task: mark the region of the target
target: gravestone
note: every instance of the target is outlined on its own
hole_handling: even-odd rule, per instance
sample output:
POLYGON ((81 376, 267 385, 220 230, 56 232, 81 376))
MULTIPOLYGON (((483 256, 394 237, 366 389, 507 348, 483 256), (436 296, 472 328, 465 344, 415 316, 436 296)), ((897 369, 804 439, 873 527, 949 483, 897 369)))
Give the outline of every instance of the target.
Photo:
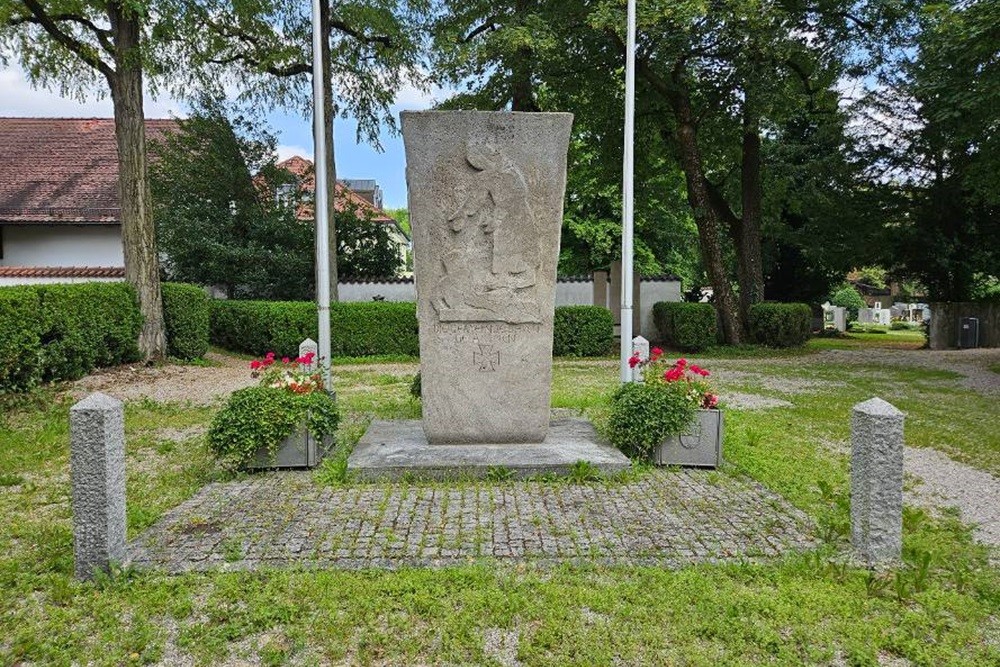
POLYGON ((834 306, 829 302, 825 302, 822 306, 824 317, 824 329, 829 329, 841 332, 845 332, 847 327, 846 309, 844 307, 834 306))
MULTIPOLYGON (((638 356, 641 361, 645 361, 649 359, 650 355, 650 345, 649 341, 640 335, 633 338, 632 347, 633 355, 638 356)), ((637 365, 631 369, 633 382, 643 382, 643 371, 642 367, 637 365)))
POLYGON ((113 563, 123 563, 126 553, 125 468, 125 449, 123 407, 121 401, 100 393, 93 393, 70 408, 70 455, 75 573, 78 578, 90 580, 98 570, 108 571, 113 563))
POLYGON ((901 554, 902 536, 903 440, 904 414, 887 402, 877 397, 855 405, 852 411, 851 434, 851 541, 857 557, 866 564, 873 565, 898 561, 901 554))
POLYGON ((310 338, 307 338, 300 343, 299 350, 299 358, 306 356, 310 351, 313 355, 311 364, 300 364, 302 370, 309 372, 317 371, 319 367, 318 350, 318 344, 310 338))
POLYGON ((464 112, 404 112, 401 116, 407 163, 408 204, 413 238, 420 345, 423 428, 429 443, 539 443, 545 439, 549 424, 553 315, 571 113, 544 113, 464 112))

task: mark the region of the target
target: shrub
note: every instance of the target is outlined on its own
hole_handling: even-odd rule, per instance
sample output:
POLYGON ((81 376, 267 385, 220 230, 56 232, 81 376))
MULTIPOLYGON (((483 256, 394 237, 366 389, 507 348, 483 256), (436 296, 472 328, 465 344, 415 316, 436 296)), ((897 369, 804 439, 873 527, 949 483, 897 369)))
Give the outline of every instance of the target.
POLYGON ((210 301, 204 290, 198 286, 179 283, 163 283, 162 288, 163 307, 169 356, 187 360, 200 358, 209 350, 210 301))
MULTIPOLYGON (((216 300, 212 302, 211 323, 211 342, 230 350, 259 355, 272 351, 279 356, 297 356, 299 343, 306 338, 318 338, 316 305, 310 302, 284 302, 216 300)), ((419 346, 415 304, 399 302, 331 303, 331 352, 334 356, 419 355, 419 346)))
POLYGON ((137 343, 141 320, 134 292, 126 283, 84 283, 69 285, 31 285, 0 288, 0 390, 26 390, 44 381, 77 379, 97 367, 136 361, 139 357, 137 343))
POLYGON ((576 356, 583 357, 602 356, 610 353, 614 347, 614 321, 612 312, 601 306, 560 306, 555 309, 553 339, 553 356, 576 356))
POLYGON ((891 330, 915 330, 919 328, 919 324, 915 323, 908 322, 900 320, 896 320, 891 322, 890 327, 891 330))
POLYGON ((714 345, 717 341, 718 329, 716 312, 714 306, 704 303, 672 302, 656 302, 653 307, 654 321, 664 342, 671 347, 687 351, 698 351, 714 345))
POLYGON ((784 348, 804 345, 811 335, 812 312, 808 305, 800 303, 758 303, 750 307, 748 324, 751 338, 756 343, 770 347, 784 348))
POLYGON ((323 390, 301 394, 282 388, 258 386, 241 389, 233 393, 221 411, 214 417, 207 436, 208 443, 213 452, 227 468, 245 470, 252 465, 258 452, 263 450, 272 458, 276 456, 279 444, 305 423, 312 436, 321 439, 334 434, 339 420, 335 400, 323 390))
POLYGON ((844 286, 832 294, 830 298, 830 303, 835 306, 843 307, 847 309, 847 316, 848 320, 857 320, 859 309, 867 307, 867 304, 858 290, 849 284, 844 286))
POLYGON ((611 399, 611 412, 608 424, 609 440, 628 457, 647 459, 655 447, 667 437, 680 434, 689 426, 695 417, 697 405, 690 400, 685 383, 679 382, 669 384, 647 383, 624 383, 616 390, 611 399))

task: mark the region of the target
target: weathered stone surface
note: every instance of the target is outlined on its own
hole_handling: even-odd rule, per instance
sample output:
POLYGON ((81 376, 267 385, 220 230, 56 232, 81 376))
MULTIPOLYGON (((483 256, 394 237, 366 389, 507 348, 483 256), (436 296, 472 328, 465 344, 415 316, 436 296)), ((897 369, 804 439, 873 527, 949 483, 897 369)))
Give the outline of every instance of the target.
POLYGON ((192 570, 242 570, 277 567, 350 569, 452 566, 479 559, 495 565, 525 560, 537 563, 624 564, 681 567, 691 563, 765 559, 816 546, 809 517, 749 478, 717 472, 656 469, 629 483, 572 484, 534 481, 472 482, 443 486, 439 484, 361 484, 335 488, 319 485, 309 472, 284 472, 254 475, 227 482, 209 484, 128 545, 133 565, 177 572, 192 570))
POLYGON ((70 410, 71 472, 75 571, 77 578, 90 579, 96 571, 109 569, 112 564, 124 562, 126 538, 125 481, 125 450, 123 408, 121 401, 101 393, 94 393, 74 405, 70 410))
POLYGON ((419 324, 424 428, 430 443, 536 443, 544 440, 548 426, 554 301, 571 113, 447 112, 403 112, 402 127, 406 152, 409 209, 413 238, 419 324))
POLYGON ((307 338, 300 343, 299 350, 299 358, 304 357, 311 352, 313 356, 313 361, 308 364, 300 364, 302 370, 309 371, 315 371, 319 369, 318 346, 317 342, 310 338, 307 338))
MULTIPOLYGON (((633 338, 632 343, 632 347, 633 355, 638 356, 640 360, 645 361, 650 358, 650 343, 646 338, 640 335, 633 338)), ((632 368, 632 378, 634 382, 643 382, 643 367, 638 365, 632 368)))
POLYGON ((628 469, 631 463, 620 451, 600 441, 594 428, 588 421, 580 419, 560 419, 552 422, 544 442, 520 445, 476 443, 472 444, 430 445, 418 421, 374 421, 355 447, 348 461, 348 469, 363 479, 397 479, 407 474, 427 478, 444 478, 451 476, 485 477, 491 469, 503 468, 520 478, 547 473, 565 474, 579 461, 588 461, 604 474, 611 474, 628 469))
POLYGON ((852 413, 851 498, 852 544, 858 559, 871 565, 898 561, 901 555, 904 424, 904 414, 887 402, 877 397, 854 406, 852 413))

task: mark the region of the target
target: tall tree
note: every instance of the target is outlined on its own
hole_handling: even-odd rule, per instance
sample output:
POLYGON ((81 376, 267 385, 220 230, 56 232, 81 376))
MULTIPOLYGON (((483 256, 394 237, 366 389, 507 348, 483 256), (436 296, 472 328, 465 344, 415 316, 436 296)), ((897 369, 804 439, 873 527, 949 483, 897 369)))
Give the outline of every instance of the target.
MULTIPOLYGON (((421 79, 418 64, 421 42, 420 15, 427 7, 425 0, 356 0, 343 2, 323 1, 319 18, 323 41, 323 75, 321 85, 326 120, 324 131, 329 152, 327 160, 327 191, 333 194, 336 181, 334 127, 335 117, 352 115, 358 122, 358 137, 381 149, 379 137, 382 126, 396 127, 390 108, 400 88, 421 79)), ((197 70, 203 83, 235 85, 247 101, 272 107, 298 108, 308 115, 311 111, 311 8, 309 2, 260 2, 248 0, 172 0, 178 5, 173 19, 194 30, 204 25, 204 40, 182 44, 189 58, 203 67, 197 70)), ((331 194, 328 201, 331 299, 338 299, 337 215, 331 194)))
POLYGON ((136 290, 144 320, 138 342, 140 351, 147 360, 162 357, 167 352, 159 278, 159 268, 148 178, 143 102, 143 74, 154 63, 149 48, 149 37, 156 9, 146 2, 127 2, 122 0, 9 0, 0 5, 0 55, 6 63, 11 57, 19 62, 33 84, 55 88, 65 95, 82 95, 95 89, 99 93, 102 79, 113 100, 118 161, 121 223, 126 279, 136 290))

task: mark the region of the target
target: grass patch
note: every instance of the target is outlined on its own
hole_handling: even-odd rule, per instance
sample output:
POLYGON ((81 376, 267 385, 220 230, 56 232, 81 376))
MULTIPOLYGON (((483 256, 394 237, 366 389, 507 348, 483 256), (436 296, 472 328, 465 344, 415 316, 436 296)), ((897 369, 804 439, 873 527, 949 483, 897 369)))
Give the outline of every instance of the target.
MULTIPOLYGON (((724 483, 732 472, 756 478, 810 514, 827 544, 820 551, 762 564, 698 565, 674 571, 650 567, 557 566, 483 560, 445 569, 352 572, 291 570, 166 576, 130 570, 86 585, 72 580, 72 542, 68 476, 68 396, 52 389, 0 402, 0 664, 151 664, 180 654, 203 666, 228 660, 272 664, 499 664, 488 637, 509 632, 516 658, 527 665, 630 664, 741 665, 878 664, 880 659, 899 657, 915 665, 998 665, 1000 573, 952 515, 935 518, 908 508, 904 517, 904 566, 881 574, 847 566, 839 555, 846 540, 848 464, 841 447, 848 441, 850 407, 877 394, 907 412, 907 445, 932 446, 983 469, 1000 472, 1000 434, 991 431, 984 416, 996 412, 992 401, 957 385, 955 373, 911 367, 819 364, 806 357, 770 364, 764 358, 751 366, 720 360, 718 367, 745 370, 780 379, 825 380, 806 392, 746 385, 745 390, 787 398, 794 407, 755 411, 727 410, 724 483)), ((211 479, 219 479, 200 434, 216 408, 142 401, 127 404, 129 530, 133 535, 211 479)), ((316 474, 319 481, 342 484, 346 454, 374 418, 418 418, 421 405, 407 393, 416 369, 342 369, 334 375, 343 413, 337 452, 316 474)), ((619 373, 615 361, 558 360, 553 371, 552 404, 600 420, 619 373)), ((244 544, 231 538, 223 548, 227 562, 242 559, 244 544)), ((599 484, 584 464, 573 475, 578 483, 599 484)), ((513 483, 498 469, 484 487, 513 483)))
POLYGON ((890 330, 883 333, 846 333, 836 338, 820 337, 811 338, 806 344, 805 348, 814 351, 830 349, 882 348, 887 349, 920 349, 925 344, 925 338, 922 332, 918 330, 890 330))

